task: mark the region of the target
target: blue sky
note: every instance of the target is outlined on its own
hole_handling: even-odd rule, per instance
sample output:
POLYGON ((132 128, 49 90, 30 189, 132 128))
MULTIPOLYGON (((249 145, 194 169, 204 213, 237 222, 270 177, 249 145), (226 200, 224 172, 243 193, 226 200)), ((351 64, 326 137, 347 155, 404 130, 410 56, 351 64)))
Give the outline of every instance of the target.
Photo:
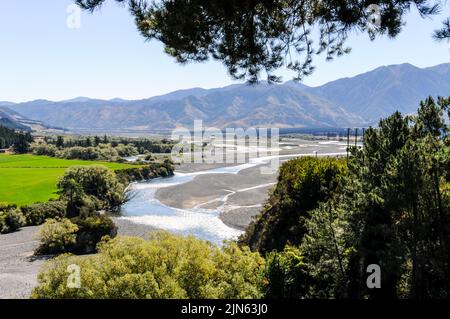
MULTIPOLYGON (((80 29, 68 29, 66 22, 68 14, 66 10, 71 0, 24 0, 18 1, 0 0, 0 101, 24 101, 41 98, 59 100, 82 96, 97 98, 111 98, 118 97, 130 99, 143 98, 166 93, 174 90, 195 87, 213 88, 238 83, 230 78, 221 63, 212 61, 200 64, 177 65, 171 57, 164 54, 162 45, 155 41, 147 42, 139 35, 127 10, 110 0, 100 11, 94 14, 82 13, 80 29)), ((317 69, 313 75, 304 80, 305 84, 315 86, 343 77, 347 77, 368 71, 382 65, 396 64, 408 62, 417 66, 423 67, 450 62, 450 43, 436 43, 431 37, 432 31, 439 26, 444 16, 424 20, 412 11, 401 35, 395 40, 384 38, 371 42, 366 35, 352 35, 348 43, 353 49, 351 54, 329 63, 319 56, 315 61, 317 69)), ((288 70, 281 70, 279 74, 289 81, 293 76, 288 70)))

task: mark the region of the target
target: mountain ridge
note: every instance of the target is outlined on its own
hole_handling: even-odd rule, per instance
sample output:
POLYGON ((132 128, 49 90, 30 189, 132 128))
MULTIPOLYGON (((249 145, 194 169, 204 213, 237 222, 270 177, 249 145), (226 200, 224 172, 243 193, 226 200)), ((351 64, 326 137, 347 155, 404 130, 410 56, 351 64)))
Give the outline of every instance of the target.
POLYGON ((126 100, 117 98, 109 100, 93 99, 82 97, 57 102, 44 100, 38 100, 7 105, 12 109, 25 117, 34 119, 51 125, 73 129, 105 129, 109 128, 141 130, 158 129, 171 129, 182 126, 191 127, 194 119, 202 119, 206 125, 221 128, 232 127, 268 126, 304 128, 362 126, 376 123, 379 118, 387 116, 397 110, 407 114, 415 112, 420 101, 430 95, 450 95, 450 63, 424 68, 405 63, 396 65, 382 66, 368 72, 351 77, 343 78, 314 87, 290 81, 281 84, 271 85, 264 82, 254 86, 243 84, 233 84, 225 87, 208 89, 196 88, 178 90, 170 93, 139 100, 126 100))

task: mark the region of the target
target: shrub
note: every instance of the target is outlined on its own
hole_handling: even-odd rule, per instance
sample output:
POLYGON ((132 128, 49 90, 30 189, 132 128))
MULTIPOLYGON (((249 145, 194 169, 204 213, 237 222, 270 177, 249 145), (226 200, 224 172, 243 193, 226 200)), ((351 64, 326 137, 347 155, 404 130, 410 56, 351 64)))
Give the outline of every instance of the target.
POLYGON ((40 245, 35 252, 38 254, 55 254, 64 252, 69 251, 76 242, 78 226, 72 223, 69 219, 64 218, 60 220, 56 219, 48 219, 38 232, 37 236, 40 241, 40 245))
POLYGON ((55 157, 58 151, 58 148, 55 146, 50 144, 44 143, 32 143, 30 147, 31 150, 34 155, 44 155, 48 156, 55 157))
POLYGON ((64 176, 58 181, 58 187, 61 191, 61 193, 69 202, 74 200, 75 193, 81 193, 88 196, 93 196, 102 201, 110 208, 116 207, 122 203, 124 199, 124 185, 119 182, 115 173, 111 170, 104 166, 98 165, 93 165, 89 166, 74 166, 67 169, 64 176))
POLYGON ((66 212, 67 203, 64 201, 50 201, 45 203, 38 203, 27 206, 21 208, 23 213, 25 217, 26 225, 30 226, 43 224, 48 218, 61 218, 65 216, 66 212))
POLYGON ((282 251, 286 244, 299 245, 306 231, 306 224, 310 216, 310 211, 318 207, 321 202, 327 201, 340 184, 347 173, 346 163, 342 159, 302 157, 285 162, 280 168, 278 182, 261 213, 247 229, 245 234, 239 239, 244 243, 250 246, 252 250, 257 250, 262 254, 273 250, 282 251))
POLYGON ((4 211, 18 207, 16 205, 12 205, 6 202, 0 202, 0 211, 4 211))
POLYGON ((265 280, 263 289, 264 297, 270 299, 281 299, 285 298, 296 299, 300 298, 308 292, 308 285, 311 280, 308 274, 308 266, 305 262, 301 251, 299 248, 292 246, 286 246, 282 252, 276 252, 274 251, 266 255, 266 262, 264 272, 264 276, 265 280))
POLYGON ((139 153, 137 149, 134 145, 130 145, 118 144, 115 148, 119 156, 124 157, 138 155, 139 153))
POLYGON ((38 277, 38 286, 33 290, 32 298, 195 298, 261 298, 259 290, 263 261, 259 254, 250 252, 248 248, 240 248, 235 244, 229 243, 223 249, 192 237, 185 238, 165 233, 153 233, 149 240, 131 237, 119 237, 99 245, 99 253, 93 256, 79 257, 66 255, 58 257, 45 265, 38 277), (67 289, 67 266, 74 263, 81 268, 81 289, 67 289))
POLYGON ((3 233, 1 234, 12 232, 18 229, 23 226, 25 221, 22 213, 19 209, 15 208, 8 208, 7 210, 1 211, 0 212, 0 233, 3 233))
POLYGON ((73 252, 83 254, 88 254, 96 252, 98 244, 104 236, 108 236, 113 239, 117 234, 117 228, 111 218, 105 215, 92 215, 87 217, 76 217, 71 220, 78 228, 76 239, 76 244, 72 249, 73 252))
POLYGON ((116 175, 121 182, 125 184, 137 181, 147 180, 158 177, 165 177, 173 175, 174 167, 173 163, 169 161, 161 163, 151 163, 141 167, 130 168, 116 171, 116 175))
POLYGON ((74 147, 69 148, 59 151, 58 150, 57 156, 61 158, 70 159, 95 160, 100 160, 100 156, 98 151, 99 150, 93 147, 82 147, 76 146, 74 147))

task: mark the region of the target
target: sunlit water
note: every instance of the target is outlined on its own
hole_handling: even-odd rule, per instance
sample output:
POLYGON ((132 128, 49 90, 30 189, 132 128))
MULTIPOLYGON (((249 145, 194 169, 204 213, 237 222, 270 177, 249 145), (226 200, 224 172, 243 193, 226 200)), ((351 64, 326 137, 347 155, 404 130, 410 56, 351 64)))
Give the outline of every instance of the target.
MULTIPOLYGON (((154 179, 150 181, 131 184, 128 190, 129 201, 121 207, 121 213, 123 218, 133 222, 148 225, 182 235, 193 235, 198 238, 206 240, 219 245, 225 240, 237 238, 242 232, 224 224, 220 218, 221 208, 215 209, 194 208, 190 209, 181 209, 165 205, 155 198, 157 190, 164 188, 187 183, 191 181, 197 176, 207 174, 238 174, 241 170, 261 165, 268 167, 269 162, 277 157, 282 158, 288 158, 300 156, 310 156, 314 154, 292 154, 294 155, 271 156, 267 157, 253 158, 247 163, 243 164, 190 173, 176 173, 171 177, 154 179)), ((340 155, 343 153, 329 153, 327 154, 320 154, 329 156, 340 155)), ((224 196, 224 202, 229 197, 224 196)))

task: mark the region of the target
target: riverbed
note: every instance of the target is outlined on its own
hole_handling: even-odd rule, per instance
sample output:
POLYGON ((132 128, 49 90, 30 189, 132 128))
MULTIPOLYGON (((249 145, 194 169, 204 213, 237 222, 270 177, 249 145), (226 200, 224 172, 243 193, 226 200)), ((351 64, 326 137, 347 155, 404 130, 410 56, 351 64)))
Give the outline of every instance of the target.
POLYGON ((145 182, 131 184, 128 190, 129 201, 123 205, 121 211, 122 219, 138 224, 142 224, 186 236, 191 235, 221 245, 224 240, 235 239, 241 234, 251 221, 253 217, 259 213, 268 197, 269 190, 276 184, 277 176, 277 171, 261 173, 261 167, 268 167, 276 157, 280 162, 300 156, 332 156, 345 155, 345 144, 337 141, 324 141, 292 140, 281 146, 279 154, 275 155, 250 158, 246 163, 226 166, 202 164, 184 164, 177 168, 173 177, 160 178, 145 182))
MULTIPOLYGON (((238 237, 251 221, 253 217, 259 213, 268 196, 268 192, 276 184, 277 174, 261 174, 260 168, 267 164, 269 157, 252 159, 248 163, 237 165, 205 164, 183 164, 178 167, 174 176, 131 185, 128 190, 129 200, 122 208, 122 216, 112 218, 119 229, 117 235, 147 237, 149 233, 157 229, 161 229, 184 235, 193 235, 220 245, 223 240, 232 239, 238 237)), ((28 298, 32 289, 36 284, 38 271, 47 258, 34 258, 33 253, 38 244, 35 237, 39 226, 23 227, 20 231, 9 234, 0 235, 0 298, 28 298)), ((280 158, 281 162, 297 156, 328 156, 345 155, 345 143, 330 141, 300 141, 293 139, 281 146, 280 158)))

